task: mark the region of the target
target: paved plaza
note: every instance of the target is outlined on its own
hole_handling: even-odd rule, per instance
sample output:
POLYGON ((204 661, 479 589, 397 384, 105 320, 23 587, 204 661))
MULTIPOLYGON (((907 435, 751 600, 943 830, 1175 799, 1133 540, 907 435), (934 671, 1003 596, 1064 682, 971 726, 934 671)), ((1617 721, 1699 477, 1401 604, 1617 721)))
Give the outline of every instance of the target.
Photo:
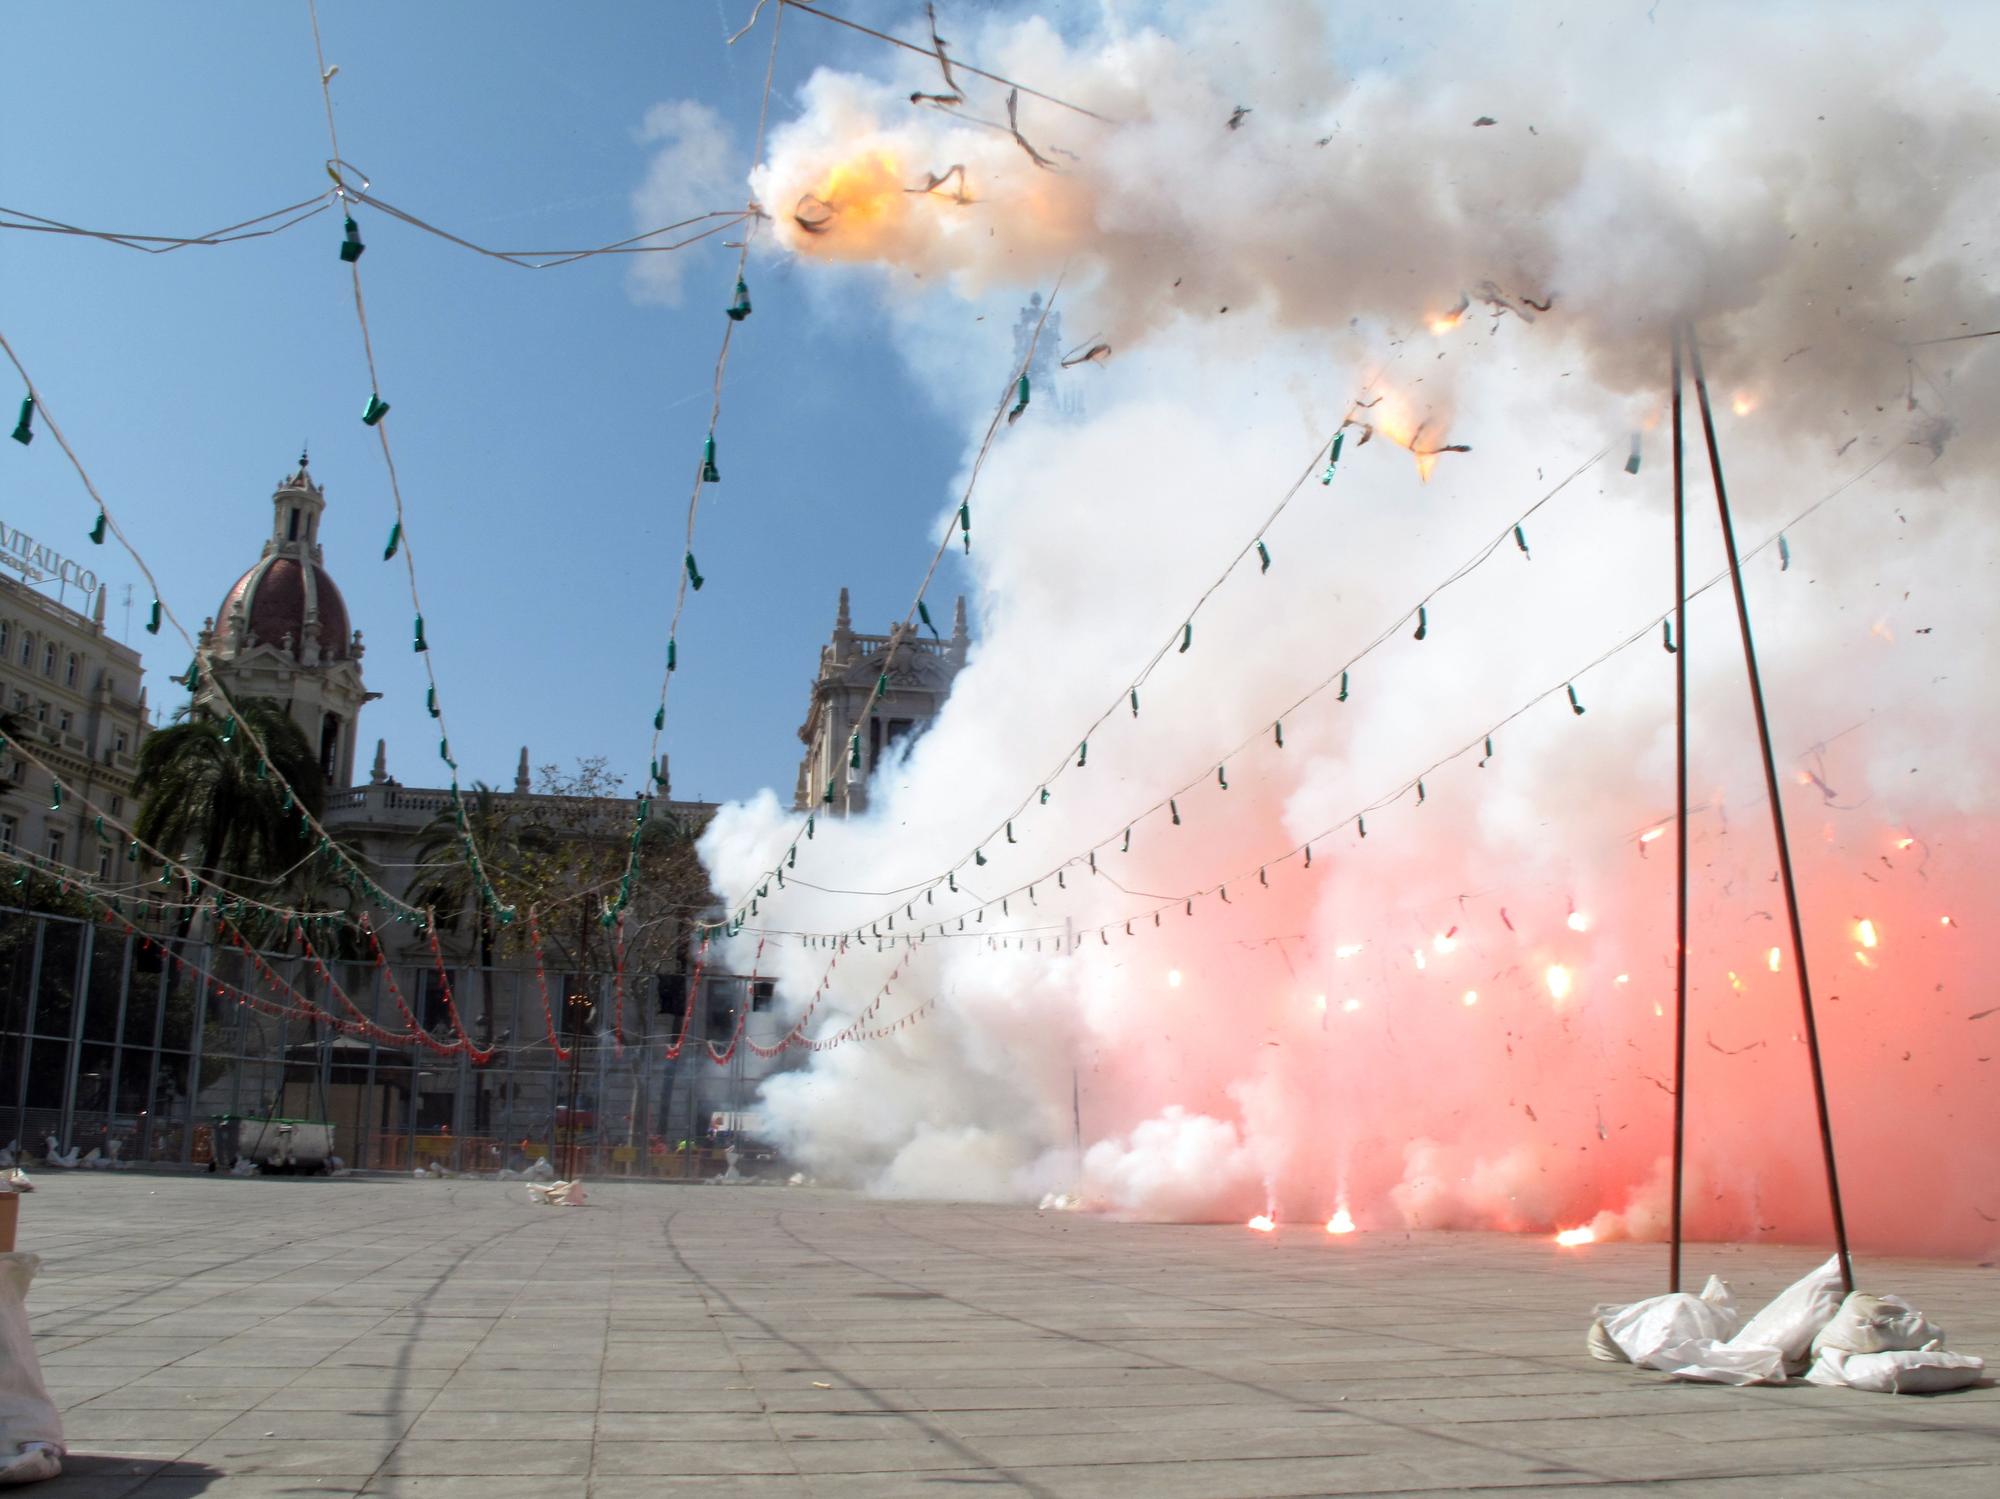
MULTIPOLYGON (((68 1423, 70 1470, 36 1499, 243 1499, 318 1493, 429 1499, 629 1499, 675 1493, 876 1499, 989 1492, 1052 1496, 1221 1496, 1641 1489, 1699 1495, 2000 1494, 2000 1389, 1924 1399, 1804 1387, 1740 1390, 1684 1385, 1583 1354, 1590 1305, 1660 1290, 1662 1250, 1617 1244, 1572 1251, 1508 1236, 1368 1234, 1131 1224, 1009 1207, 894 1203, 782 1186, 603 1185, 580 1210, 537 1208, 521 1185, 474 1180, 250 1180, 52 1173, 24 1204, 22 1246, 46 1257, 29 1304, 48 1384, 68 1423)), ((2000 1355, 2000 1300, 1990 1268, 1865 1260, 1863 1286, 1908 1293, 1967 1351, 2000 1355)), ((1753 1307, 1824 1256, 1804 1249, 1695 1247, 1691 1270, 1719 1269, 1753 1307)))

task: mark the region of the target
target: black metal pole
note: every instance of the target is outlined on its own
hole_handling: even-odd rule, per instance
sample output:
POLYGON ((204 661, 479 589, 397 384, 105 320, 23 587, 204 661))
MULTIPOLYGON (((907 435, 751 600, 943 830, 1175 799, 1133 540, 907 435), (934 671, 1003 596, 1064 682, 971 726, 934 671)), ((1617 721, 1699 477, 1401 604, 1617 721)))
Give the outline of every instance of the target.
POLYGON ((1698 344, 1691 326, 1685 335, 1717 500, 1760 746, 1803 1015, 1804 1036, 1809 1060, 1830 1208, 1843 1287, 1851 1293, 1853 1278, 1806 956, 1798 898, 1782 810, 1778 780, 1717 440, 1698 344))
POLYGON ((1683 384, 1680 334, 1677 328, 1672 339, 1671 394, 1675 611, 1676 821, 1676 952, 1669 1290, 1677 1293, 1681 1288, 1685 1129, 1688 909, 1688 840, 1687 695, 1684 448, 1683 439, 1683 384))

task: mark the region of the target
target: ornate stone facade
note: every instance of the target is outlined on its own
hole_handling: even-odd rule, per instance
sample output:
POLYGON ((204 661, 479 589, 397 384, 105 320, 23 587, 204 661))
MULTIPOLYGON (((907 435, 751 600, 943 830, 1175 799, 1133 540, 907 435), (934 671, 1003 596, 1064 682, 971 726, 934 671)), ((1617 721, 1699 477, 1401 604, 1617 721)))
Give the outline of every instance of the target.
MULTIPOLYGON (((351 632, 344 600, 323 563, 318 527, 325 507, 324 489, 312 480, 303 453, 296 472, 281 482, 273 494, 274 523, 257 562, 229 589, 217 617, 205 622, 200 641, 211 657, 210 681, 233 699, 264 698, 283 702, 317 752, 329 789, 351 787, 361 705, 374 697, 363 685, 361 662, 364 651, 360 631, 351 632)), ((212 707, 214 695, 205 688, 196 706, 212 707)))
POLYGON ((964 598, 958 598, 949 641, 928 638, 897 623, 883 636, 854 633, 847 588, 841 588, 833 637, 822 650, 807 715, 798 735, 806 750, 794 792, 797 810, 820 808, 846 815, 868 806, 868 778, 891 747, 920 731, 937 714, 965 660, 969 641, 964 598), (885 671, 888 677, 887 691, 870 706, 868 701, 885 671), (859 731, 857 767, 854 736, 859 731))

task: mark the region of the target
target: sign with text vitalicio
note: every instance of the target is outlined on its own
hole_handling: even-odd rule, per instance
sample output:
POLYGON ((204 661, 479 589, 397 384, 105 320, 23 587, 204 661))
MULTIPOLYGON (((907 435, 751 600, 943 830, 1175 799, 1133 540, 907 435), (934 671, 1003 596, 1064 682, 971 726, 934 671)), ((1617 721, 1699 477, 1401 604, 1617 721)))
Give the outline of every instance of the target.
POLYGON ((38 542, 31 536, 0 521, 0 567, 20 573, 30 584, 56 580, 67 586, 75 586, 88 595, 99 587, 97 575, 91 570, 38 542))

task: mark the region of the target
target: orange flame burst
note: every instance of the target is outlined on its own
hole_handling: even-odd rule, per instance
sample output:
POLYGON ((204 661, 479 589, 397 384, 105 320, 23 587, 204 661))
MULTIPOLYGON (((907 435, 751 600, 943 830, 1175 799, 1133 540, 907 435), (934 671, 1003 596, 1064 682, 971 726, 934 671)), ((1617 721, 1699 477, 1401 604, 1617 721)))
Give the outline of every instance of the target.
POLYGON ((1586 1225, 1559 1231, 1555 1236, 1555 1242, 1562 1247, 1573 1247, 1595 1243, 1596 1236, 1594 1228, 1586 1225))

